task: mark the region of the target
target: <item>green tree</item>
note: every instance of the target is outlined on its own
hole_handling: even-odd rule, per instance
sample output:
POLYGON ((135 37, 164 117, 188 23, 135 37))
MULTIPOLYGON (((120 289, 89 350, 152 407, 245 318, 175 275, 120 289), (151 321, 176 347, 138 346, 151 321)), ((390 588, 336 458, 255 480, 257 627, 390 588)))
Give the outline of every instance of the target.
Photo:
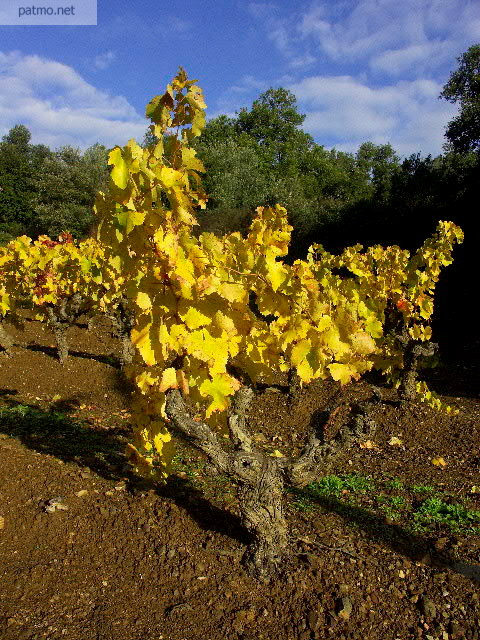
POLYGON ((209 205, 207 211, 199 216, 201 230, 207 230, 218 234, 222 234, 234 231, 244 231, 249 226, 253 209, 263 203, 268 197, 270 185, 267 173, 262 166, 260 156, 254 147, 243 145, 233 138, 222 141, 211 142, 201 148, 200 157, 206 166, 207 170, 203 180, 203 185, 209 197, 209 205))
MULTIPOLYGON (((195 139, 194 146, 197 149, 202 149, 206 147, 214 146, 220 143, 234 140, 240 143, 239 133, 236 128, 236 120, 225 115, 220 115, 208 121, 203 131, 201 136, 195 139)), ((245 144, 248 145, 248 138, 245 138, 245 144)))
MULTIPOLYGON (((278 203, 286 207, 294 230, 292 254, 301 254, 309 243, 314 230, 320 234, 325 225, 339 224, 340 220, 358 204, 374 201, 376 207, 387 201, 395 172, 400 169, 399 160, 391 146, 365 143, 356 155, 335 150, 327 150, 301 129, 305 116, 299 112, 295 96, 285 88, 267 90, 248 108, 242 108, 235 118, 222 115, 210 121, 195 146, 206 167, 205 187, 210 198, 208 208, 201 221, 202 228, 215 231, 244 230, 248 224, 254 206, 278 203)), ((362 216, 359 210, 354 214, 362 216)))
POLYGON ((291 222, 299 228, 304 228, 308 219, 312 218, 311 203, 307 202, 304 192, 306 184, 302 174, 307 164, 304 160, 305 155, 315 146, 312 138, 300 129, 305 117, 297 111, 296 97, 288 90, 281 88, 268 90, 253 102, 251 109, 244 108, 233 118, 223 115, 209 121, 196 147, 207 169, 204 185, 210 197, 209 209, 203 219, 209 229, 242 230, 248 225, 253 207, 278 203, 285 206, 290 213, 291 222))
POLYGON ((457 59, 459 66, 450 76, 441 93, 440 97, 452 103, 458 103, 460 108, 459 114, 447 126, 445 135, 454 151, 464 153, 470 151, 480 151, 480 44, 474 44, 457 59))
POLYGON ((49 153, 49 149, 43 145, 30 145, 31 133, 25 125, 15 125, 2 139, 0 143, 0 241, 4 241, 16 236, 26 233, 35 215, 33 204, 36 191, 36 177, 49 153))
POLYGON ((314 142, 312 137, 300 128, 305 119, 305 115, 298 112, 296 97, 289 90, 282 88, 270 88, 254 101, 250 110, 243 108, 238 114, 235 125, 238 132, 246 134, 255 140, 264 158, 272 167, 284 173, 295 173, 301 160, 301 156, 313 146, 314 142))
POLYGON ((374 199, 377 204, 386 204, 389 199, 394 178, 400 172, 400 159, 393 148, 390 144, 376 145, 371 142, 365 142, 359 148, 356 155, 358 165, 360 170, 366 173, 367 180, 371 187, 371 192, 370 197, 374 199))
POLYGON ((56 237, 63 231, 68 231, 78 238, 83 238, 88 234, 94 222, 92 208, 96 192, 106 186, 108 178, 107 163, 108 150, 101 145, 97 144, 89 148, 82 154, 79 149, 66 146, 51 154, 45 161, 36 181, 36 193, 33 199, 35 216, 30 227, 30 233, 34 236, 45 234, 56 237))

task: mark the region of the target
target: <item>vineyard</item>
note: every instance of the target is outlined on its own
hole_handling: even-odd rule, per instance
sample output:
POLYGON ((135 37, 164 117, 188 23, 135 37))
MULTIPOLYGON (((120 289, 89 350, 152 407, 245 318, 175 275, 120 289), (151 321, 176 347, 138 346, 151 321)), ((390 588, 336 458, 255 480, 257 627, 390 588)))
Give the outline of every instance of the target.
POLYGON ((181 70, 164 93, 146 105, 153 143, 142 147, 133 140, 109 152, 110 185, 96 200, 97 235, 78 243, 66 232, 57 239, 19 237, 0 248, 0 337, 2 361, 0 549, 5 560, 1 613, 6 638, 218 639, 421 638, 475 638, 480 624, 478 549, 480 526, 478 459, 478 398, 469 369, 455 370, 457 389, 439 357, 431 326, 436 285, 454 258, 454 247, 464 239, 460 227, 442 220, 415 253, 393 246, 351 246, 336 254, 315 243, 303 259, 288 260, 292 227, 283 206, 258 207, 247 233, 195 235, 196 216, 209 198, 202 187, 203 166, 192 145, 205 126, 202 90, 181 70))

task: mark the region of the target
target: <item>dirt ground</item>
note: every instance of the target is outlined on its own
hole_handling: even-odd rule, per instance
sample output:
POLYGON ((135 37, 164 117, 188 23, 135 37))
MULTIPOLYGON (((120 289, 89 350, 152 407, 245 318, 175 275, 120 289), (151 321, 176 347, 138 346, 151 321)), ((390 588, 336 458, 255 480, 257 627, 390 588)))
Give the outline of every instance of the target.
MULTIPOLYGON (((480 424, 479 369, 474 365, 451 365, 427 372, 431 386, 461 411, 456 415, 440 414, 421 404, 402 409, 395 403, 395 392, 386 388, 375 415, 380 428, 371 441, 344 453, 333 467, 319 472, 343 479, 338 490, 286 494, 292 551, 280 576, 264 585, 247 576, 239 563, 247 541, 238 519, 234 486, 191 451, 180 444, 176 472, 163 487, 152 486, 131 474, 122 453, 129 436, 128 391, 117 362, 120 347, 101 318, 92 332, 81 326, 70 328, 71 355, 63 367, 56 359, 52 335, 36 321, 26 321, 24 331, 5 325, 16 341, 11 358, 0 357, 0 639, 5 640, 69 639, 78 640, 480 640, 480 511, 480 424), (444 507, 444 522, 424 511, 428 492, 456 508, 444 507), (369 478, 372 484, 363 491, 351 482, 369 478)), ((282 392, 270 389, 257 398, 250 412, 250 426, 261 446, 289 453, 299 450, 309 424, 338 390, 335 383, 316 383, 302 390, 291 406, 282 392)), ((369 382, 352 384, 345 392, 362 398, 369 395, 369 382)))

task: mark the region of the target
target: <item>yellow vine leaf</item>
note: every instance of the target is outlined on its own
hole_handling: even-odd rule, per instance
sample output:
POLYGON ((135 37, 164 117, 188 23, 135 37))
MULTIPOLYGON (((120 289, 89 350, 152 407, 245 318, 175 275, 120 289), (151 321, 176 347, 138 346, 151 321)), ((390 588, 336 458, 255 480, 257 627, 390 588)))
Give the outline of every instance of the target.
POLYGON ((144 371, 135 377, 135 381, 137 386, 142 393, 148 395, 151 386, 155 385, 158 381, 158 377, 152 374, 148 371, 144 371))
POLYGON ((307 360, 304 360, 296 366, 296 370, 299 377, 300 377, 301 381, 308 384, 313 378, 313 370, 307 360))
POLYGON ((184 341, 185 346, 189 353, 200 360, 209 364, 210 370, 212 374, 221 373, 224 369, 228 360, 228 344, 223 340, 214 338, 205 328, 193 331, 185 336, 184 341))
POLYGON ((351 381, 352 378, 358 378, 359 376, 358 372, 350 366, 346 364, 334 363, 327 366, 332 376, 335 381, 339 381, 343 384, 346 384, 351 381))
POLYGON ((351 338, 353 346, 356 352, 362 355, 367 355, 374 352, 376 348, 375 342, 369 334, 365 332, 357 332, 351 338))
POLYGON ((312 346, 310 340, 304 339, 299 342, 293 346, 291 356, 291 362, 295 367, 302 362, 310 351, 312 346))
POLYGON ((211 396, 213 399, 207 408, 206 413, 207 419, 214 411, 224 411, 230 404, 229 396, 233 395, 241 386, 239 381, 227 374, 219 374, 210 379, 204 380, 200 386, 200 393, 205 397, 211 396))
POLYGON ((281 262, 277 262, 274 254, 270 252, 267 255, 265 262, 267 267, 267 272, 269 280, 271 283, 273 291, 276 292, 280 287, 288 276, 288 272, 285 266, 281 262))
POLYGON ((156 362, 155 354, 152 348, 150 334, 150 330, 152 326, 152 322, 149 322, 140 328, 134 327, 131 332, 131 339, 132 343, 139 351, 146 365, 154 365, 156 362))
POLYGON ((144 311, 152 308, 152 302, 149 295, 147 293, 143 291, 139 291, 136 298, 136 304, 144 311))
POLYGON ((123 157, 121 148, 117 146, 109 153, 108 160, 108 164, 113 166, 110 174, 115 185, 122 190, 125 189, 128 183, 129 173, 127 164, 123 157))
POLYGON ((214 310, 212 303, 204 300, 194 303, 194 304, 187 300, 181 299, 178 305, 178 314, 190 330, 194 330, 211 323, 214 310))
POLYGON ((152 458, 148 456, 142 455, 134 445, 130 443, 128 443, 125 450, 125 454, 127 458, 134 466, 138 472, 147 475, 151 472, 153 462, 152 458))
POLYGON ((177 373, 175 369, 170 367, 170 368, 165 369, 162 373, 159 388, 159 392, 164 392, 171 388, 177 388, 178 386, 177 373))
POLYGON ((243 284, 239 283, 229 282, 225 282, 220 284, 218 288, 218 292, 223 298, 227 299, 230 303, 237 302, 245 302, 247 298, 247 291, 243 284))
MULTIPOLYGON (((143 224, 145 217, 145 213, 137 211, 122 211, 115 216, 115 226, 120 232, 124 231, 126 234, 128 236, 134 228, 136 226, 143 224)), ((123 234, 122 233, 122 238, 120 238, 120 242, 123 238, 123 234)))
POLYGON ((360 448, 364 449, 373 450, 379 450, 379 446, 373 441, 372 440, 368 440, 359 444, 360 448))

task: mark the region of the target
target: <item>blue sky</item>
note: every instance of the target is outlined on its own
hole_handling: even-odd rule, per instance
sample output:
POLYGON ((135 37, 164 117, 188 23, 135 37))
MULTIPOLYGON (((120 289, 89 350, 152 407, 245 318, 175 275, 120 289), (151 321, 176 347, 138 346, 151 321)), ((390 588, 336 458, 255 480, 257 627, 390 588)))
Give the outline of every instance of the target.
MULTIPOLYGON (((18 122, 30 127, 33 142, 56 147, 67 144, 84 148, 98 141, 110 147, 134 137, 141 140, 146 129, 144 106, 153 96, 162 92, 181 64, 204 90, 208 118, 223 113, 233 115, 270 87, 288 87, 297 97, 300 111, 307 115, 303 128, 325 147, 354 152, 363 141, 390 142, 402 157, 415 152, 440 154, 445 126, 458 109, 437 97, 456 64, 456 58, 472 44, 480 42, 480 0, 334 0, 254 2, 230 0, 146 0, 142 2, 98 0, 98 26, 0 26, 0 137, 18 122)), ((38 4, 48 4, 48 0, 24 0, 38 4)))

